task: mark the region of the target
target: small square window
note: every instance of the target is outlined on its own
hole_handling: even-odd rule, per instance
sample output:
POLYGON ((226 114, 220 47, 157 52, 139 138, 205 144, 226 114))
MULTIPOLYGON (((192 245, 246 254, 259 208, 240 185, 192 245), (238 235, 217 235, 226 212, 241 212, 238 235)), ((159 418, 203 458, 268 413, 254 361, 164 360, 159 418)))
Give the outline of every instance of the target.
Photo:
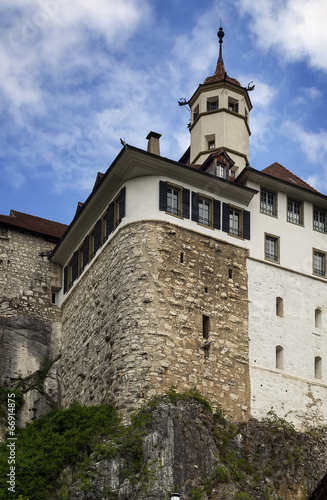
POLYGON ((279 262, 279 239, 278 237, 266 234, 265 237, 265 259, 275 262, 279 262))
POLYGON ((208 140, 208 149, 210 150, 215 148, 215 142, 214 140, 210 140, 209 142, 208 140))
POLYGON ((219 103, 218 97, 207 98, 207 111, 213 111, 218 109, 219 103))
POLYGON ((327 231, 327 212, 318 209, 314 209, 313 216, 313 229, 320 232, 326 233, 327 231))
POLYGON ((276 214, 276 195, 273 193, 261 190, 261 194, 260 209, 261 213, 267 214, 268 215, 275 216, 276 214))
POLYGON ((326 253, 315 250, 314 249, 313 258, 313 274, 317 275, 318 276, 325 277, 326 275, 326 262, 325 264, 326 257, 326 253))
POLYGON ((232 98, 229 98, 228 101, 228 109, 233 112, 238 113, 239 111, 239 105, 238 101, 232 98))
POLYGON ((301 225, 302 223, 302 204, 291 200, 288 200, 287 217, 287 221, 296 224, 301 225))
POLYGON ((203 197, 199 197, 199 218, 198 222, 206 226, 212 227, 212 200, 203 197))

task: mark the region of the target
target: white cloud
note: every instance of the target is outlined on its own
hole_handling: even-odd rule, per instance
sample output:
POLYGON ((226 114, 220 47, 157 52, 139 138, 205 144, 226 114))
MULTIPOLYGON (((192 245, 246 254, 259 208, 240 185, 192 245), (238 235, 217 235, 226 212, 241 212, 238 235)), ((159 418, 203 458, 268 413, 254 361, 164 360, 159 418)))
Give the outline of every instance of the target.
POLYGON ((318 132, 309 132, 302 127, 297 123, 291 121, 287 121, 284 125, 284 129, 292 139, 298 142, 299 146, 310 162, 315 163, 322 165, 326 163, 327 157, 327 130, 321 130, 318 132))
POLYGON ((312 67, 327 71, 327 32, 326 28, 327 4, 325 0, 260 0, 260 2, 253 2, 253 0, 237 0, 242 13, 251 16, 253 22, 249 25, 258 42, 260 47, 266 50, 274 48, 284 60, 299 60, 307 59, 312 67))

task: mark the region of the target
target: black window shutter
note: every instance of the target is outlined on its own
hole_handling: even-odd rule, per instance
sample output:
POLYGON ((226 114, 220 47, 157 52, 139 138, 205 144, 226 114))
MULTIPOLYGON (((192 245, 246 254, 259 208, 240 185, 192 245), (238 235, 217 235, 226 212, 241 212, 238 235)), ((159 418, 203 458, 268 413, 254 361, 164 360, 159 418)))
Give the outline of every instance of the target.
POLYGON ((213 227, 216 229, 220 229, 221 227, 221 220, 220 222, 221 216, 221 204, 219 200, 214 200, 213 203, 213 227))
POLYGON ((68 269, 67 265, 64 269, 64 293, 67 293, 68 287, 68 269))
POLYGON ((183 188, 182 193, 182 217, 185 218, 190 218, 190 190, 183 188))
POLYGON ((126 202, 125 204, 126 196, 126 187, 123 187, 120 194, 119 209, 120 218, 121 220, 124 216, 125 218, 125 208, 126 202))
POLYGON ((108 207, 106 221, 106 236, 110 236, 109 235, 114 229, 114 204, 115 203, 111 202, 108 207))
POLYGON ((246 239, 250 240, 250 212, 245 210, 243 212, 243 238, 246 239))
POLYGON ((102 240, 102 220, 100 219, 96 222, 94 230, 94 249, 93 247, 94 253, 100 248, 102 240))
POLYGON ((72 282, 73 282, 77 279, 78 275, 78 250, 76 250, 73 255, 72 260, 71 268, 72 270, 72 282))
POLYGON ((166 211, 167 211, 167 183, 164 181, 160 181, 159 184, 159 210, 166 211))
POLYGON ((199 198, 198 193, 194 192, 192 192, 192 220, 196 222, 200 221, 199 220, 199 198))
POLYGON ((86 265, 89 261, 89 235, 87 235, 84 240, 83 247, 83 262, 82 264, 84 268, 86 265))
POLYGON ((225 232, 229 232, 229 204, 227 204, 223 202, 223 206, 222 225, 222 230, 225 232))

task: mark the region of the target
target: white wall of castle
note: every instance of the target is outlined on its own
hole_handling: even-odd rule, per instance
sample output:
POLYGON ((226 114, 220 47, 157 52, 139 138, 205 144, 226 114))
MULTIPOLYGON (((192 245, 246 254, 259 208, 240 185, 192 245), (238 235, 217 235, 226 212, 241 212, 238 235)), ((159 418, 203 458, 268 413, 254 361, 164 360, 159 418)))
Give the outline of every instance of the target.
MULTIPOLYGON (((253 197, 250 204, 251 218, 251 239, 249 243, 250 255, 254 258, 263 260, 265 255, 265 232, 279 238, 279 249, 280 257, 279 262, 276 266, 281 267, 311 276, 313 275, 313 249, 320 250, 327 253, 327 235, 313 229, 313 213, 314 205, 308 201, 303 201, 303 223, 299 225, 287 221, 287 204, 288 196, 287 192, 278 192, 277 205, 277 216, 271 216, 260 212, 260 184, 251 182, 246 185, 259 191, 257 195, 253 197)), ((290 199, 295 199, 291 195, 290 199)))
POLYGON ((249 352, 251 391, 251 414, 258 419, 267 416, 267 412, 271 407, 282 418, 286 417, 300 429, 303 425, 314 426, 327 424, 327 324, 326 283, 269 264, 247 259, 249 294, 249 352), (283 347, 283 366, 280 370, 276 368, 276 346, 283 347), (315 357, 320 357, 322 361, 322 374, 320 379, 315 377, 315 357), (276 315, 276 297, 283 299, 283 318, 276 315), (321 326, 315 326, 315 309, 321 310, 321 326))

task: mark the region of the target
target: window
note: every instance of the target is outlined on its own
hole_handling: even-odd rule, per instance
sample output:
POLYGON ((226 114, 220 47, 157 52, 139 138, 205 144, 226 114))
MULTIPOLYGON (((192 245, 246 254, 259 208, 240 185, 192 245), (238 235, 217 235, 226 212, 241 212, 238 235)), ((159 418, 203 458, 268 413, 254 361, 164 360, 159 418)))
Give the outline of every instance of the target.
POLYGON ((222 226, 222 230, 233 236, 235 236, 246 239, 250 239, 250 212, 230 205, 223 202, 223 211, 222 226))
POLYGON ((271 235, 266 234, 265 237, 265 259, 276 262, 279 262, 279 238, 271 235))
POLYGON ((236 210, 232 208, 230 208, 229 213, 229 234, 240 237, 242 236, 241 221, 242 213, 238 210, 236 210))
POLYGON ((280 317, 282 317, 284 316, 283 307, 283 299, 280 297, 276 297, 276 315, 280 317))
POLYGON ((211 227, 212 225, 212 200, 200 197, 199 198, 199 218, 198 222, 201 224, 211 227))
POLYGON ((207 99, 207 111, 213 111, 218 109, 219 102, 218 97, 212 97, 207 99))
POLYGON ((181 216, 180 204, 181 202, 181 191, 179 188, 167 187, 167 212, 172 213, 170 214, 181 216))
POLYGON ((237 113, 239 112, 239 105, 237 100, 232 98, 229 98, 228 101, 228 108, 229 110, 234 112, 237 113))
POLYGON ((199 105, 197 105, 194 110, 193 113, 193 122, 195 122, 198 117, 199 113, 199 105))
POLYGON ((315 373, 315 378, 320 379, 322 378, 322 361, 321 357, 317 356, 315 358, 315 365, 314 369, 315 373))
POLYGON ((192 192, 192 220, 200 224, 216 229, 220 229, 221 226, 220 221, 221 217, 220 212, 220 207, 221 205, 219 200, 212 199, 195 192, 192 192))
POLYGON ((208 149, 210 150, 215 148, 215 142, 214 140, 210 140, 209 142, 208 140, 208 149))
POLYGON ((208 339, 209 338, 210 326, 210 317, 203 315, 202 325, 203 327, 203 337, 204 339, 208 339))
POLYGON ((314 209, 313 216, 313 229, 321 232, 326 233, 327 231, 326 221, 327 219, 327 212, 318 209, 314 209))
POLYGON ((316 308, 315 311, 315 328, 321 328, 322 326, 322 313, 320 308, 316 308))
MULTIPOLYGON (((105 215, 106 221, 106 230, 105 239, 107 239, 110 234, 116 229, 125 215, 126 195, 126 189, 124 186, 117 197, 109 204, 106 216, 105 215)), ((103 226, 103 219, 101 223, 103 226)))
POLYGON ((160 181, 159 186, 159 209, 173 215, 185 218, 190 218, 190 210, 189 206, 190 202, 190 191, 186 189, 179 186, 173 185, 164 181, 160 181))
POLYGON ((217 177, 218 177, 226 179, 226 167, 223 165, 219 163, 217 163, 216 169, 216 173, 217 177))
POLYGON ((291 200, 288 200, 287 219, 288 222, 291 222, 295 224, 301 225, 302 223, 302 204, 291 200))
POLYGON ((319 252, 321 251, 314 250, 313 257, 313 274, 320 276, 325 277, 325 260, 326 254, 323 252, 319 252))
POLYGON ((278 369, 283 370, 284 366, 284 350, 282 346, 276 346, 276 369, 278 369))
POLYGON ((265 191, 261 191, 261 200, 260 209, 261 213, 267 214, 268 215, 275 216, 276 214, 276 195, 273 193, 265 191))

